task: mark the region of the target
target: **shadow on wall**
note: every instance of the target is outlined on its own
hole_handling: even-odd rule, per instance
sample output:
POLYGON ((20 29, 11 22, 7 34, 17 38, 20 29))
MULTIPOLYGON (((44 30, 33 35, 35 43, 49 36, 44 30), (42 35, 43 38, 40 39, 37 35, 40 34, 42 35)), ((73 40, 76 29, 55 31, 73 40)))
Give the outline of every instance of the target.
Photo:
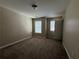
POLYGON ((6 9, 2 7, 0 7, 0 16, 1 14, 0 19, 1 17, 0 21, 2 21, 2 23, 0 23, 1 25, 1 30, 0 28, 1 33, 0 46, 0 47, 14 42, 17 41, 18 41, 24 38, 31 37, 32 35, 32 22, 31 18, 24 15, 22 15, 13 11, 6 9))

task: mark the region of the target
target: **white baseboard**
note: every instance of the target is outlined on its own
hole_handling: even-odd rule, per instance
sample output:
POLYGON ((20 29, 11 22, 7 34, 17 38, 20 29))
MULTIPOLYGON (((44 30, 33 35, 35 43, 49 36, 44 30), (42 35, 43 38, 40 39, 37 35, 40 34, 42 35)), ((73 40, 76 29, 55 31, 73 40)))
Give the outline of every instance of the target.
POLYGON ((24 38, 20 40, 10 43, 6 45, 0 47, 0 49, 3 49, 7 47, 11 46, 15 44, 23 41, 27 39, 31 39, 31 37, 26 37, 28 38, 24 38))
POLYGON ((67 54, 69 58, 70 59, 71 59, 71 58, 67 49, 65 46, 64 42, 63 45, 67 54))

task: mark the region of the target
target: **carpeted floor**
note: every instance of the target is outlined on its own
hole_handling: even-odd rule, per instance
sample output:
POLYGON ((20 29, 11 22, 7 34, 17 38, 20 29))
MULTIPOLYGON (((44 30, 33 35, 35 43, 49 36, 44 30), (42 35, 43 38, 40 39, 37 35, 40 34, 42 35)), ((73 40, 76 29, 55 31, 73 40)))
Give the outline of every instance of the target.
POLYGON ((33 39, 29 39, 17 44, 2 50, 4 52, 2 53, 3 59, 68 59, 68 57, 60 41, 56 41, 52 39, 40 38, 31 38, 33 39))

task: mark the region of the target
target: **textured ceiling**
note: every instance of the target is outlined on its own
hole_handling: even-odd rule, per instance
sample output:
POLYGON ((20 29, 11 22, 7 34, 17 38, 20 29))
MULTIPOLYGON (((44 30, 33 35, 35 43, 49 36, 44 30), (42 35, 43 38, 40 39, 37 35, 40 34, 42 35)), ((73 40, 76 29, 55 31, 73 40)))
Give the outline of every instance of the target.
POLYGON ((25 15, 36 17, 40 17, 45 16, 52 17, 56 16, 63 15, 65 11, 68 4, 69 0, 0 0, 0 6, 2 6, 12 10, 17 11, 20 13, 27 14, 25 15), (35 10, 30 6, 34 3, 35 3, 35 1, 38 6, 39 7, 35 10))

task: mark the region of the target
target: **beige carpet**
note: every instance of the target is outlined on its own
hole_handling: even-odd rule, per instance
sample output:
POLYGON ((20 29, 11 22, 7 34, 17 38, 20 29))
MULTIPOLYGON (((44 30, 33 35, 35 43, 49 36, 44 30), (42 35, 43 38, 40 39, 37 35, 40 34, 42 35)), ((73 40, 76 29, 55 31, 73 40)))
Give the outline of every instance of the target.
POLYGON ((68 57, 61 43, 61 42, 53 40, 53 39, 39 38, 31 38, 33 39, 29 39, 15 45, 2 50, 2 59, 68 59, 68 57))

